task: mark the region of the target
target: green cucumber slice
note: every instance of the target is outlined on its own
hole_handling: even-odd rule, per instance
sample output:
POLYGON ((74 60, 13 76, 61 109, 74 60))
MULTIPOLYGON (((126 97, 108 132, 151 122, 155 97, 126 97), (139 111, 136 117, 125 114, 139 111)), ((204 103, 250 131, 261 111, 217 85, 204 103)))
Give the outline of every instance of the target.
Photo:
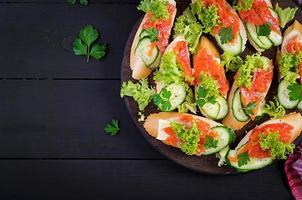
POLYGON ((181 84, 173 83, 166 87, 167 90, 171 92, 171 96, 169 100, 171 104, 171 110, 175 110, 177 107, 183 103, 186 97, 186 88, 181 84))
POLYGON ((277 96, 280 103, 284 108, 288 109, 292 109, 296 107, 298 105, 299 101, 291 101, 289 98, 289 92, 288 90, 289 82, 283 79, 279 84, 278 88, 278 92, 277 96))
POLYGON ((236 119, 237 120, 241 122, 245 122, 249 120, 250 119, 248 115, 246 115, 242 106, 240 91, 239 87, 235 92, 233 97, 232 104, 232 109, 233 115, 236 119))
POLYGON ((139 56, 143 61, 146 66, 148 67, 150 66, 156 61, 159 54, 159 50, 157 46, 155 47, 152 48, 152 42, 151 41, 149 38, 145 37, 146 38, 141 39, 138 44, 135 50, 135 54, 139 56), (152 49, 151 51, 151 47, 152 49))
POLYGON ((219 103, 220 109, 218 116, 217 114, 216 120, 221 120, 226 117, 226 116, 228 113, 229 109, 227 101, 223 96, 219 96, 217 99, 218 105, 219 103))
POLYGON ((298 110, 301 111, 302 111, 302 102, 301 100, 297 106, 298 110))
POLYGON ((234 55, 238 55, 238 54, 242 53, 242 48, 243 50, 242 46, 243 44, 242 37, 239 32, 238 35, 237 41, 234 42, 236 43, 231 42, 231 43, 222 44, 220 38, 220 36, 218 34, 214 36, 219 46, 225 51, 227 51, 233 53, 234 55))
POLYGON ((217 132, 216 133, 218 134, 218 141, 217 146, 216 148, 212 148, 206 149, 206 151, 201 154, 204 155, 208 155, 219 152, 219 151, 223 149, 227 146, 234 141, 235 133, 229 128, 222 126, 217 126, 211 129, 217 132))
POLYGON ((229 158, 229 157, 233 157, 237 156, 237 151, 235 150, 230 150, 227 157, 227 161, 230 166, 236 169, 241 172, 246 172, 248 171, 260 169, 265 167, 269 165, 273 162, 273 159, 271 157, 267 158, 257 159, 259 158, 250 158, 250 161, 245 165, 239 166, 237 161, 235 162, 231 162, 229 158))
POLYGON ((272 46, 272 42, 265 36, 258 36, 257 34, 257 30, 255 25, 248 23, 246 24, 248 35, 250 38, 255 44, 256 45, 261 49, 270 49, 272 46))

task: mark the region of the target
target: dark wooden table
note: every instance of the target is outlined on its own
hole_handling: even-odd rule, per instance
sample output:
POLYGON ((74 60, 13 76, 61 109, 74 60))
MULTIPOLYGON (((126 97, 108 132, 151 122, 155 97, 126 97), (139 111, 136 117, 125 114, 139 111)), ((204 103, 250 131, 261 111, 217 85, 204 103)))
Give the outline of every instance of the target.
POLYGON ((120 83, 120 67, 125 43, 132 27, 140 17, 140 13, 136 11, 137 0, 93 0, 89 6, 70 6, 63 0, 0 0, 0 169, 0 199, 53 199, 83 199, 87 200, 98 199, 205 199, 266 199, 283 200, 292 198, 283 171, 283 164, 279 163, 255 172, 236 176, 213 176, 198 174, 176 165, 151 148, 134 126, 123 102, 119 97, 120 83), (71 49, 71 41, 83 25, 91 24, 101 31, 101 42, 108 42, 109 50, 105 59, 101 61, 92 61, 86 65, 85 58, 73 56, 71 49), (103 133, 103 126, 113 118, 118 118, 121 123, 121 133, 113 138, 103 133))

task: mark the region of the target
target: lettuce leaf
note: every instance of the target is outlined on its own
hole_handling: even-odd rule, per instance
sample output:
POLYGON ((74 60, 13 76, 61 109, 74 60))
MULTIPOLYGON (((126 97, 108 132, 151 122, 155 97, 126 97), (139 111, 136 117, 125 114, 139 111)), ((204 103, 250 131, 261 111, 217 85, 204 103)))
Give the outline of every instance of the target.
POLYGON ((269 150, 270 153, 272 158, 275 159, 286 159, 288 154, 293 153, 295 146, 294 144, 286 143, 282 143, 284 142, 280 141, 280 134, 277 132, 272 132, 267 135, 261 134, 259 136, 259 143, 262 149, 265 150, 269 150))
POLYGON ((279 8, 278 2, 275 6, 275 10, 277 13, 279 17, 280 21, 280 25, 283 29, 289 21, 293 20, 298 9, 297 7, 293 8, 286 7, 288 8, 282 9, 280 6, 279 8))
POLYGON ((280 72, 281 78, 283 78, 290 83, 294 83, 299 76, 299 67, 301 63, 302 57, 302 52, 298 53, 300 54, 295 55, 294 53, 290 53, 284 54, 281 56, 280 63, 280 72))
POLYGON ((152 98, 152 97, 155 93, 155 89, 154 88, 149 86, 148 83, 147 79, 141 79, 139 82, 135 83, 131 81, 125 82, 122 85, 120 93, 121 97, 127 96, 132 97, 138 104, 140 112, 141 111, 143 111, 147 105, 151 102, 152 98))
POLYGON ((170 124, 173 130, 181 141, 180 148, 182 151, 188 155, 193 155, 197 153, 199 149, 200 134, 201 134, 200 130, 198 129, 195 121, 192 122, 192 127, 189 129, 184 125, 177 122, 171 122, 171 124, 170 124))
POLYGON ((243 61, 241 57, 239 56, 235 56, 233 53, 226 51, 222 54, 221 59, 222 57, 222 63, 225 67, 226 71, 230 71, 234 72, 238 70, 239 69, 242 64, 243 66, 243 61))
POLYGON ((247 11, 251 9, 253 4, 253 0, 240 0, 242 1, 238 1, 237 5, 235 7, 236 10, 241 11, 247 11))
POLYGON ((178 67, 176 54, 173 52, 168 52, 163 55, 162 58, 159 70, 156 73, 155 71, 154 80, 157 81, 162 81, 166 84, 175 83, 180 83, 185 81, 185 78, 183 73, 181 69, 178 67))
POLYGON ((280 104, 277 98, 275 96, 274 101, 269 101, 265 106, 263 112, 273 118, 277 118, 281 117, 285 115, 285 111, 284 107, 280 104))
POLYGON ((142 0, 137 8, 137 9, 142 11, 146 13, 152 13, 152 15, 151 20, 154 21, 157 19, 165 19, 165 20, 169 19, 169 13, 167 8, 168 2, 167 0, 142 0))
POLYGON ((197 15, 199 20, 201 21, 204 32, 207 33, 211 32, 212 29, 220 22, 218 13, 218 9, 215 5, 211 5, 207 7, 203 5, 202 1, 197 1, 193 3, 192 2, 191 6, 193 13, 197 15))
POLYGON ((178 106, 178 112, 182 113, 186 113, 190 111, 191 112, 195 114, 196 114, 196 103, 195 103, 192 89, 187 85, 185 86, 186 88, 186 92, 187 94, 185 100, 182 104, 178 106))
POLYGON ((251 55, 248 55, 243 65, 238 69, 239 74, 236 82, 239 87, 244 86, 248 88, 251 87, 253 78, 253 75, 256 70, 257 69, 261 69, 266 70, 269 66, 268 62, 269 62, 267 58, 262 56, 259 54, 255 54, 251 55))
POLYGON ((195 51, 199 41, 199 39, 202 33, 202 28, 200 24, 197 21, 191 9, 189 8, 187 8, 180 17, 177 18, 174 28, 174 38, 178 36, 179 35, 183 35, 188 43, 189 45, 189 49, 192 54, 196 52, 195 51))

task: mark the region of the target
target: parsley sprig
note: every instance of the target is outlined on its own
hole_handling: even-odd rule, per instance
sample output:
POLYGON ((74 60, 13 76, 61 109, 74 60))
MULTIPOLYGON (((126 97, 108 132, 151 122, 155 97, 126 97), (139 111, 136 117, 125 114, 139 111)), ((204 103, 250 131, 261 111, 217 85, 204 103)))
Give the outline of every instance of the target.
POLYGON ((244 109, 246 113, 250 115, 254 115, 255 114, 254 111, 257 105, 256 101, 248 103, 246 107, 244 109))
MULTIPOLYGON (((82 5, 88 5, 89 1, 88 3, 88 0, 79 0, 79 3, 82 5)), ((73 5, 75 5, 77 1, 78 0, 67 0, 67 2, 73 5)))
POLYGON ((289 97, 291 101, 302 100, 302 85, 300 85, 300 84, 296 82, 291 84, 288 87, 289 93, 289 97))
POLYGON ((74 40, 73 45, 73 50, 75 55, 82 56, 86 56, 87 58, 87 63, 89 62, 90 58, 91 57, 92 57, 97 60, 98 60, 104 57, 106 53, 107 46, 104 44, 99 44, 95 43, 98 38, 99 38, 99 34, 97 30, 92 26, 88 25, 83 28, 80 31, 79 37, 74 40))
POLYGON ((237 156, 238 160, 238 166, 240 167, 249 163, 250 162, 250 158, 248 152, 243 152, 245 153, 242 153, 237 156))
POLYGON ((170 102, 170 98, 172 95, 170 91, 168 90, 166 89, 168 88, 163 88, 159 94, 155 94, 153 97, 153 101, 155 105, 157 105, 160 110, 165 111, 170 111, 172 107, 172 106, 170 102))
POLYGON ((117 135, 117 134, 119 131, 120 130, 119 125, 119 121, 114 119, 112 119, 112 121, 105 126, 104 131, 108 134, 113 136, 117 135))
POLYGON ((205 142, 205 146, 204 144, 205 149, 216 148, 217 148, 218 142, 218 140, 215 140, 213 137, 206 135, 205 142))
POLYGON ((220 39, 221 44, 225 44, 228 43, 234 39, 233 31, 231 27, 226 27, 228 28, 222 28, 219 33, 220 39))

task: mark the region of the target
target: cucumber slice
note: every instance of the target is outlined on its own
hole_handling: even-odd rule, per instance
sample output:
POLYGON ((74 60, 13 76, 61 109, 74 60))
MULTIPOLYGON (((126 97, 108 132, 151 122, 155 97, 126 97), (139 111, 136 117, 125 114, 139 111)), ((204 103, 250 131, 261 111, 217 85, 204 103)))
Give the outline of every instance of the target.
POLYGON ((212 103, 208 103, 204 104, 202 108, 200 109, 203 115, 205 115, 207 117, 215 120, 219 114, 220 112, 220 106, 218 102, 217 102, 213 104, 212 103))
POLYGON ((247 23, 246 25, 247 29, 248 35, 250 38, 255 44, 256 45, 261 49, 270 49, 272 46, 272 42, 265 36, 258 36, 257 33, 256 27, 252 24, 247 23), (264 38, 265 37, 267 38, 264 38))
POLYGON ((233 162, 231 162, 228 158, 231 157, 237 157, 237 151, 235 150, 230 150, 227 157, 227 163, 228 162, 230 166, 235 168, 239 171, 242 172, 246 172, 248 171, 260 169, 265 167, 269 165, 273 162, 273 159, 269 157, 270 158, 264 158, 260 159, 256 158, 250 158, 250 161, 245 165, 243 165, 239 167, 238 162, 239 161, 233 162))
POLYGON ((257 28, 256 26, 256 31, 259 39, 266 48, 267 49, 271 48, 273 46, 273 42, 267 37, 269 36, 260 36, 258 35, 259 29, 259 25, 257 28))
POLYGON ((220 38, 219 34, 214 36, 219 46, 225 51, 227 51, 233 53, 234 55, 238 55, 238 54, 242 53, 242 48, 243 50, 242 46, 243 44, 242 37, 239 32, 238 34, 239 34, 237 41, 230 43, 222 44, 220 38))
POLYGON ((206 151, 201 154, 204 155, 208 155, 219 152, 219 151, 223 149, 227 146, 234 141, 235 135, 235 133, 229 128, 222 126, 217 126, 211 129, 217 132, 216 133, 218 134, 218 141, 217 146, 216 148, 212 148, 206 149, 206 151))
POLYGON ((250 119, 248 115, 246 115, 242 106, 241 99, 240 90, 239 88, 235 91, 234 96, 232 102, 232 110, 233 114, 236 119, 237 120, 241 122, 245 122, 249 120, 250 119))
POLYGON ((268 36, 271 41, 273 42, 274 46, 278 46, 281 45, 282 41, 282 35, 274 31, 271 31, 270 35, 268 36))
POLYGON ((297 106, 298 110, 302 112, 302 102, 301 100, 297 106))
POLYGON ((287 81, 283 79, 279 84, 278 88, 278 92, 277 96, 280 103, 284 108, 288 109, 292 109, 296 107, 298 105, 299 101, 291 101, 289 98, 289 93, 288 88, 289 84, 288 81, 287 81))
POLYGON ((135 50, 135 54, 139 56, 143 60, 144 64, 148 67, 152 65, 156 60, 159 54, 159 50, 157 46, 153 47, 152 48, 152 43, 150 39, 146 37, 142 39, 141 39, 138 44, 135 50))
POLYGON ((148 37, 149 35, 147 31, 146 30, 142 30, 139 36, 139 40, 143 39, 144 37, 148 37))
POLYGON ((228 104, 225 98, 221 96, 220 95, 217 99, 218 105, 219 103, 220 109, 218 116, 217 114, 216 120, 221 120, 226 117, 227 113, 228 115, 228 111, 229 109, 228 104))
POLYGON ((171 106, 171 111, 176 109, 177 107, 183 103, 186 97, 186 88, 181 84, 174 83, 166 87, 167 90, 171 92, 171 96, 169 100, 172 107, 171 106))

